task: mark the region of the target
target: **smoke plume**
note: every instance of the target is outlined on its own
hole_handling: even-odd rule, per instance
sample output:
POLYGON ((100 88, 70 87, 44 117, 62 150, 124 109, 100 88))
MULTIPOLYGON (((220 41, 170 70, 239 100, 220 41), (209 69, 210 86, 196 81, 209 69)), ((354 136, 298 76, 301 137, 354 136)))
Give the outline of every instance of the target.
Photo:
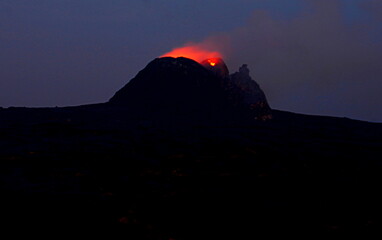
MULTIPOLYGON (((328 0, 324 1, 311 1, 308 9, 302 14, 290 20, 275 19, 266 12, 257 10, 245 26, 229 34, 231 38, 232 50, 227 60, 229 66, 236 67, 243 63, 249 63, 255 77, 267 94, 272 107, 306 113, 345 116, 382 121, 382 111, 380 107, 382 100, 382 52, 380 36, 374 34, 380 27, 379 18, 369 19, 367 23, 347 23, 342 13, 340 1, 328 0)), ((373 4, 380 4, 380 1, 371 1, 363 6, 373 10, 373 4)), ((376 12, 373 16, 379 16, 376 12)))
POLYGON ((252 75, 265 91, 272 107, 276 108, 305 113, 327 115, 344 116, 375 121, 382 121, 382 109, 379 105, 382 101, 382 58, 381 35, 376 34, 381 31, 381 18, 376 6, 381 5, 379 0, 365 1, 360 7, 366 11, 371 17, 358 22, 346 21, 340 0, 311 0, 302 13, 297 16, 287 20, 274 17, 265 11, 255 11, 245 26, 239 28, 221 35, 209 38, 208 43, 215 42, 224 35, 225 42, 230 42, 230 49, 225 48, 220 50, 223 54, 231 72, 236 71, 239 66, 244 63, 248 63, 252 75))

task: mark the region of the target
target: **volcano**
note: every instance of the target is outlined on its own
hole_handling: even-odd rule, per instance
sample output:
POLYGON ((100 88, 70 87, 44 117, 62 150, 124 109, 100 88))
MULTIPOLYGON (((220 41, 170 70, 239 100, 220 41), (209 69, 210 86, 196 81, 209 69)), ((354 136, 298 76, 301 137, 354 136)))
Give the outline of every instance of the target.
POLYGON ((271 111, 264 94, 257 83, 249 76, 249 71, 244 64, 239 72, 229 75, 228 69, 222 58, 216 58, 208 59, 199 63, 187 58, 180 57, 176 58, 168 57, 164 57, 153 60, 128 83, 111 98, 108 103, 112 105, 125 106, 131 111, 138 112, 142 114, 158 117, 170 116, 175 118, 180 117, 209 119, 218 118, 222 120, 235 118, 240 119, 244 118, 265 120, 271 118, 271 111))
POLYGON ((271 109, 263 91, 250 75, 249 67, 245 64, 231 75, 222 58, 208 58, 199 62, 186 58, 162 57, 152 61, 105 103, 61 108, 0 108, 0 189, 2 196, 1 217, 3 229, 46 228, 53 227, 63 232, 84 228, 95 229, 111 228, 127 239, 249 239, 274 232, 281 232, 292 235, 312 235, 334 233, 379 233, 382 228, 382 198, 379 191, 382 181, 382 124, 359 121, 345 118, 306 115, 271 109))

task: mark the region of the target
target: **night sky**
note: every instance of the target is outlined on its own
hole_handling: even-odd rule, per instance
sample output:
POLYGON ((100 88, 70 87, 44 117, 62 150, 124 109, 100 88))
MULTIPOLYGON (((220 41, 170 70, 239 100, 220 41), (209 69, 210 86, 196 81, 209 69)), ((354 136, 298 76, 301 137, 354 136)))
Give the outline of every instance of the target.
POLYGON ((260 85, 265 92, 272 108, 302 113, 335 116, 382 122, 382 0, 374 0, 191 0, 32 0, 0 0, 0 107, 18 106, 41 107, 78 105, 105 102, 152 60, 174 48, 193 43, 221 52, 231 72, 235 71, 244 63, 248 64, 252 76, 260 85))

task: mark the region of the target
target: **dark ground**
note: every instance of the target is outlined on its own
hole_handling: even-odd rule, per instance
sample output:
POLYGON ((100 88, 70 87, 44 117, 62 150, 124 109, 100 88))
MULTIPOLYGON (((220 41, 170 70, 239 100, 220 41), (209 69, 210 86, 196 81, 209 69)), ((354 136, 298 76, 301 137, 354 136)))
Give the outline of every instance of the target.
POLYGON ((379 233, 382 228, 382 198, 380 194, 382 175, 382 125, 341 118, 310 116, 278 111, 274 111, 274 119, 266 122, 224 122, 205 123, 172 119, 141 119, 137 116, 128 116, 119 109, 110 109, 100 105, 79 107, 36 109, 20 108, 0 109, 0 149, 2 208, 1 220, 8 226, 34 226, 42 228, 52 227, 71 230, 76 227, 117 228, 119 233, 132 239, 238 239, 242 237, 249 240, 261 233, 304 234, 313 235, 331 233, 379 233))

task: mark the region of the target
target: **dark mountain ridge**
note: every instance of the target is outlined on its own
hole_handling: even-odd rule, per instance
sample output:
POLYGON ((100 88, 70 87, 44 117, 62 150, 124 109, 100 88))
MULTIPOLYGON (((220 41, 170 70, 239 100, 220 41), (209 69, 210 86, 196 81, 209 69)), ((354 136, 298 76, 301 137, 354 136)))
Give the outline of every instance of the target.
POLYGON ((2 221, 7 225, 22 228, 29 226, 57 227, 68 232, 78 226, 95 228, 117 227, 121 235, 135 239, 224 239, 251 238, 260 234, 273 232, 314 234, 339 232, 352 233, 378 233, 382 226, 382 198, 378 193, 382 177, 382 124, 332 117, 305 115, 270 109, 260 88, 249 76, 248 68, 244 65, 238 73, 217 75, 193 60, 165 58, 154 60, 106 103, 62 108, 14 108, 0 109, 0 176, 3 207, 2 221))

